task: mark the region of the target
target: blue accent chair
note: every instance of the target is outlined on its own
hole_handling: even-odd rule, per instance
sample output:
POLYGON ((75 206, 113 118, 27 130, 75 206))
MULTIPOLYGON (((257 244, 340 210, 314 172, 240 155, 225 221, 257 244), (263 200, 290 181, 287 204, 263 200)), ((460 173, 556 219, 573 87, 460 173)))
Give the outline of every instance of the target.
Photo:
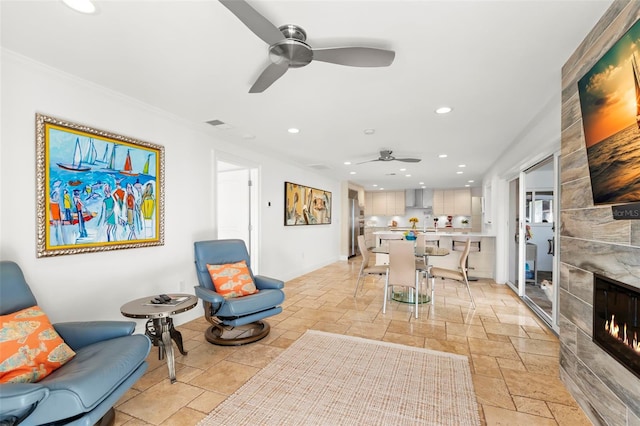
MULTIPOLYGON (((135 322, 125 321, 92 321, 88 322, 71 322, 52 324, 62 339, 77 353, 72 359, 37 383, 0 383, 0 425, 79 425, 112 424, 115 416, 113 406, 123 395, 143 374, 148 366, 145 360, 151 348, 150 340, 143 334, 132 334, 135 328, 135 322)), ((12 261, 0 261, 0 315, 6 315, 36 305, 37 301, 30 289, 19 266, 12 261)))
POLYGON ((270 330, 269 324, 263 319, 282 312, 281 304, 285 297, 283 290, 284 282, 276 279, 258 275, 253 275, 250 265, 250 258, 244 241, 239 239, 195 241, 195 263, 199 285, 195 287, 195 294, 202 300, 207 321, 213 325, 204 332, 206 340, 214 344, 227 346, 232 345, 242 345, 259 340, 267 336, 270 330), (257 289, 257 293, 236 298, 226 299, 217 293, 207 268, 207 264, 225 264, 239 262, 243 260, 246 262, 257 289))

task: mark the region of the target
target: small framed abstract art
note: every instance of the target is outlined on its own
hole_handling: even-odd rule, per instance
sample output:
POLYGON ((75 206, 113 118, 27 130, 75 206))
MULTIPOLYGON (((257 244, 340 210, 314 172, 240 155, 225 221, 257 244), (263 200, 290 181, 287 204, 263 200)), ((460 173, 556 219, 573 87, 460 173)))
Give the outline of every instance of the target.
POLYGON ((285 218, 284 222, 285 226, 331 224, 331 214, 332 196, 331 192, 289 182, 285 182, 285 218))
POLYGON ((164 147, 36 113, 36 157, 37 205, 37 257, 42 257, 164 245, 164 147))

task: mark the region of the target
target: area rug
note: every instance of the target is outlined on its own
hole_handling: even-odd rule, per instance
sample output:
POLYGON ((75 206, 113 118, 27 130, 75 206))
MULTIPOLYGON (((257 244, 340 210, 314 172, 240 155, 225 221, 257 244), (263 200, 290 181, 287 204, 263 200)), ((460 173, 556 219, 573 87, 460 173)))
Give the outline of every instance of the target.
POLYGON ((467 357, 396 344, 309 330, 202 420, 198 426, 224 425, 475 425, 481 424, 467 357))

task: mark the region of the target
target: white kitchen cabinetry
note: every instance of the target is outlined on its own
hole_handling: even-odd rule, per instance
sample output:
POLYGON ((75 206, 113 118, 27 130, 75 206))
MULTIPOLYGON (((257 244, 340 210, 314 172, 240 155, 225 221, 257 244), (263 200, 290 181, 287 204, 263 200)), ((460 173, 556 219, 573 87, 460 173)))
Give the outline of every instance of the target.
POLYGON ((443 190, 435 189, 433 195, 433 207, 434 215, 454 215, 471 216, 471 192, 469 188, 463 188, 461 189, 449 189, 443 190))
POLYGON ((374 191, 365 193, 365 214, 369 216, 401 216, 405 214, 405 191, 374 191))

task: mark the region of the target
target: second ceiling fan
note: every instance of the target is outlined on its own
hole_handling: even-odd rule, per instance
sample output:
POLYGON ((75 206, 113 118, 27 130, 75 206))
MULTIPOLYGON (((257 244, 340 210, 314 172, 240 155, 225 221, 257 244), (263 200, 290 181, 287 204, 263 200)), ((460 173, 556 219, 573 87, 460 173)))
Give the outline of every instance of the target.
POLYGON ((306 33, 300 26, 290 24, 277 27, 258 12, 244 0, 220 0, 220 2, 245 24, 248 28, 269 45, 269 57, 271 62, 258 78, 250 89, 248 93, 261 93, 286 73, 289 68, 298 68, 307 65, 313 60, 355 67, 383 67, 391 65, 395 56, 395 51, 366 47, 349 47, 313 48, 306 43, 306 33))

